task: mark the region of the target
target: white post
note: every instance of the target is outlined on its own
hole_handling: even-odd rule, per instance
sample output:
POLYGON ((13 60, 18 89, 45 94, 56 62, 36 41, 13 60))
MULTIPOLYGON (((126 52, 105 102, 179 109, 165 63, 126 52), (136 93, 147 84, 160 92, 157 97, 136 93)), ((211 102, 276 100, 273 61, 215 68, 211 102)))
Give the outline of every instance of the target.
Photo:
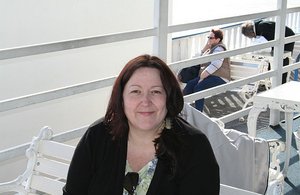
MULTIPOLYGON (((282 80, 283 57, 284 51, 285 28, 286 24, 285 25, 286 20, 286 16, 287 0, 277 0, 277 7, 280 11, 280 15, 276 17, 275 22, 276 22, 275 33, 275 40, 278 40, 279 44, 274 45, 274 62, 272 67, 271 68, 272 70, 276 70, 276 76, 271 78, 272 83, 272 87, 275 87, 281 84, 282 80)), ((277 110, 270 110, 270 126, 274 126, 278 125, 280 118, 280 112, 277 110)))
POLYGON ((169 17, 169 0, 155 0, 154 9, 155 13, 154 14, 154 25, 157 29, 157 35, 154 39, 154 54, 158 56, 166 62, 168 61, 168 29, 169 21, 168 23, 169 17))
MULTIPOLYGON (((300 126, 299 126, 297 131, 295 132, 293 132, 295 137, 297 149, 297 153, 299 154, 299 160, 300 158, 300 126)), ((299 162, 300 164, 300 159, 299 162)))

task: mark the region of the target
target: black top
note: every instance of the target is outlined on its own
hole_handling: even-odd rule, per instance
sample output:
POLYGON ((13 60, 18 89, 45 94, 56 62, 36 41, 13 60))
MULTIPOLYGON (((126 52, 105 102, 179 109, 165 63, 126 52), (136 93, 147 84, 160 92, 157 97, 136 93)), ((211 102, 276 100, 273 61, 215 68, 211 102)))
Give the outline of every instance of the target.
MULTIPOLYGON (((274 40, 275 36, 275 22, 273 21, 267 21, 259 20, 254 22, 255 26, 256 35, 260 35, 265 37, 268 41, 273 40, 274 40)), ((295 34, 291 28, 287 27, 285 29, 285 37, 291 36, 295 35, 295 34)), ((286 51, 290 51, 292 52, 294 48, 294 42, 286 44, 284 50, 286 51)))
MULTIPOLYGON (((63 195, 122 195, 123 189, 123 183, 125 172, 127 149, 127 137, 125 138, 113 141, 111 136, 102 121, 103 120, 99 120, 88 129, 78 144, 76 149, 70 166, 66 184, 63 190, 63 195)), ((217 163, 210 144, 207 138, 203 133, 191 126, 181 118, 176 118, 173 122, 173 127, 170 131, 176 129, 180 130, 180 137, 183 142, 178 157, 178 171, 172 180, 167 173, 167 168, 162 160, 158 159, 157 167, 146 195, 218 195, 220 187, 219 172, 219 167, 217 163)))

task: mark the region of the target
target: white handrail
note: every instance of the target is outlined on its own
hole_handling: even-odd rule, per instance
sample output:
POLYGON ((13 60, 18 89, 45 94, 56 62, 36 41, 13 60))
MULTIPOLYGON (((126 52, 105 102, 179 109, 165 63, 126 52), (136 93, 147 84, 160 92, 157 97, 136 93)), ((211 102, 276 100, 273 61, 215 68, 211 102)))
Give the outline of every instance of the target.
POLYGON ((27 56, 47 53, 67 50, 85 47, 104 44, 118 42, 122 41, 135 39, 152 36, 158 36, 155 28, 147 29, 135 31, 104 35, 92 37, 87 37, 79 39, 61 41, 59 42, 55 42, 40 44, 14 48, 2 49, 0 51, 0 60, 17 58, 27 56))

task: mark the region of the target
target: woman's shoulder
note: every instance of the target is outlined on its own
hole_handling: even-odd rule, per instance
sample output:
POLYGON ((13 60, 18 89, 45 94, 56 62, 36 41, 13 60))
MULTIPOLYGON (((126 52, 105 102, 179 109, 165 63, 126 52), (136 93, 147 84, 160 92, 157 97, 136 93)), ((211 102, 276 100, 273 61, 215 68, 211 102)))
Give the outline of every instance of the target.
POLYGON ((181 136, 183 143, 181 149, 181 154, 180 159, 181 163, 185 166, 190 167, 196 164, 204 164, 212 162, 215 162, 215 159, 213 151, 210 143, 207 137, 202 131, 191 125, 186 121, 184 119, 178 118, 177 123, 180 125, 181 131, 185 132, 184 135, 186 136, 181 136), (203 159, 203 155, 206 156, 205 160, 203 159))
POLYGON ((184 135, 188 138, 190 139, 194 138, 197 139, 201 139, 206 138, 205 134, 199 129, 193 126, 187 122, 187 121, 180 117, 177 117, 175 120, 176 125, 175 125, 179 132, 181 132, 180 134, 184 135))
POLYGON ((103 126, 104 128, 104 117, 100 118, 92 123, 89 127, 89 129, 94 128, 95 128, 103 126))
POLYGON ((180 134, 185 136, 181 136, 185 146, 189 149, 194 148, 191 150, 196 150, 203 151, 208 149, 211 148, 211 145, 209 140, 205 134, 199 129, 195 127, 190 124, 185 120, 179 117, 176 120, 176 122, 178 126, 177 127, 181 133, 180 134))
POLYGON ((90 125, 84 135, 84 137, 88 138, 89 139, 93 139, 91 138, 98 139, 103 139, 107 138, 111 139, 111 134, 109 132, 109 128, 107 126, 104 122, 104 118, 101 118, 97 120, 90 125))

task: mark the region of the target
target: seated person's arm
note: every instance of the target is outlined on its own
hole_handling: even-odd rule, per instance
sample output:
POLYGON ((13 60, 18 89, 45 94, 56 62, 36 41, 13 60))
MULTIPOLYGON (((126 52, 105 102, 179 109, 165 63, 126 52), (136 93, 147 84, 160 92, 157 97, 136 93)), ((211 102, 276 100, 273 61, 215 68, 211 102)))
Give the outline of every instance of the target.
POLYGON ((209 50, 211 46, 210 47, 209 42, 207 42, 201 51, 201 55, 205 55, 209 53, 209 50))
POLYGON ((205 69, 204 72, 203 70, 199 76, 200 78, 199 82, 200 81, 204 79, 210 75, 205 69))
MULTIPOLYGON (((199 76, 200 77, 200 81, 204 79, 210 75, 211 74, 212 74, 216 71, 222 66, 224 59, 222 58, 223 59, 219 59, 211 61, 211 63, 203 70, 199 76)), ((215 53, 220 52, 225 50, 221 47, 217 47, 214 51, 213 53, 215 53)))

